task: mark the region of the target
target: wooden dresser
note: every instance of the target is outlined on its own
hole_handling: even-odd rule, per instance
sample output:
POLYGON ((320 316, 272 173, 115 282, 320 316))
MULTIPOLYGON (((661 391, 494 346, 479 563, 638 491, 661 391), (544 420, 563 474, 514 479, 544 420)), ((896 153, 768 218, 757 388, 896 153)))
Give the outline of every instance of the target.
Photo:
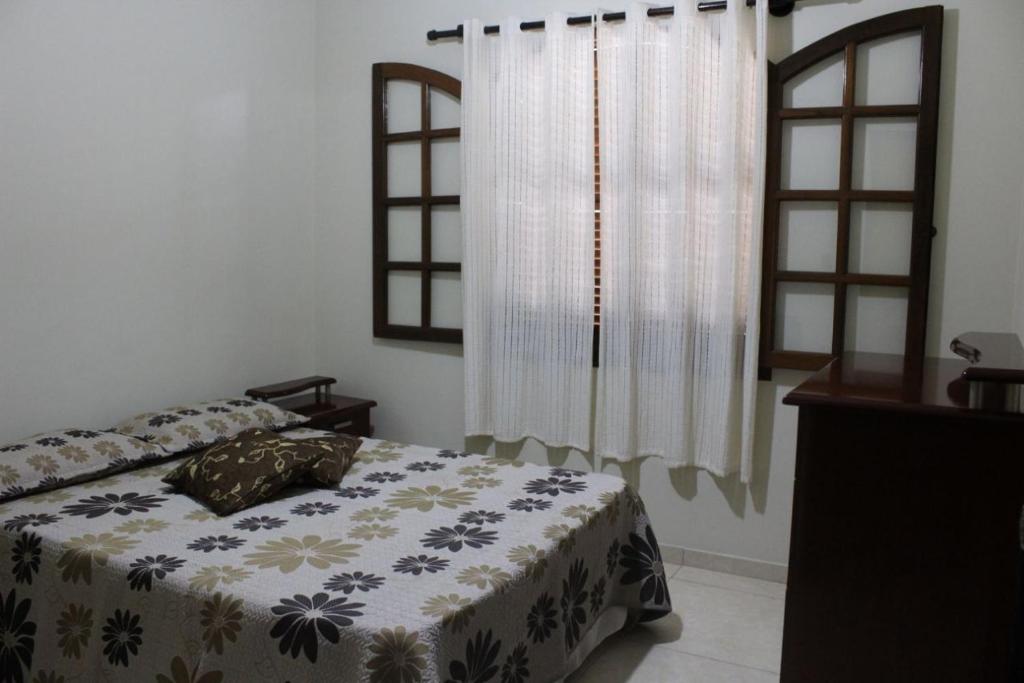
POLYGON ((1019 681, 1010 664, 1019 638, 1021 513, 1024 506, 1024 415, 969 410, 967 384, 959 378, 967 361, 926 359, 923 368, 906 368, 902 357, 848 352, 788 394, 784 403, 799 406, 799 429, 781 683, 977 683, 1019 681))

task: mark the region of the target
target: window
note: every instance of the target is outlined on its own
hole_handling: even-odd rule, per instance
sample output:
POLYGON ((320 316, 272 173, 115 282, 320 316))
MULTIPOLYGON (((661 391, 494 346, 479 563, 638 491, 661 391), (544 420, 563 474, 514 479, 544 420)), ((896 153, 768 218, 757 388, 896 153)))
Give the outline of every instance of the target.
POLYGON ((761 378, 769 378, 772 367, 815 371, 848 349, 902 354, 919 365, 924 355, 931 250, 939 80, 943 8, 928 7, 891 14, 843 29, 788 57, 769 71, 768 155, 762 285, 761 378))
POLYGON ((460 81, 442 73, 412 64, 382 63, 373 66, 373 110, 374 236, 373 243, 374 297, 374 337, 461 343, 461 280, 459 216, 459 115, 460 81))
MULTIPOLYGON (((438 127, 437 101, 457 104, 462 84, 451 76, 412 64, 382 63, 373 66, 374 214, 374 337, 462 343, 461 328, 437 324, 439 303, 450 311, 452 290, 448 283, 460 273, 458 242, 459 194, 439 194, 434 151, 438 142, 459 140, 458 117, 449 113, 438 127), (438 92, 447 96, 447 100, 438 100, 438 92), (448 290, 439 296, 440 285, 448 290)), ((600 164, 597 101, 597 67, 595 59, 594 76, 595 252, 594 329, 594 363, 597 363, 600 310, 600 164)), ((442 166, 448 174, 459 169, 450 160, 442 166)))

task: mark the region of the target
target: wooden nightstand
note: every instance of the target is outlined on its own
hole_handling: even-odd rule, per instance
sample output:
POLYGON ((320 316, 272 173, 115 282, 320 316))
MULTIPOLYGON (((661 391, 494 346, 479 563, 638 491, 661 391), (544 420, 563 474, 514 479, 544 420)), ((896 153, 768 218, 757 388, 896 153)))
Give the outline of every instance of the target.
POLYGON ((370 418, 370 410, 378 404, 372 400, 331 394, 331 386, 337 382, 332 377, 314 376, 276 384, 253 388, 246 391, 246 395, 257 400, 270 402, 281 408, 309 417, 311 422, 304 426, 371 438, 374 431, 370 418))

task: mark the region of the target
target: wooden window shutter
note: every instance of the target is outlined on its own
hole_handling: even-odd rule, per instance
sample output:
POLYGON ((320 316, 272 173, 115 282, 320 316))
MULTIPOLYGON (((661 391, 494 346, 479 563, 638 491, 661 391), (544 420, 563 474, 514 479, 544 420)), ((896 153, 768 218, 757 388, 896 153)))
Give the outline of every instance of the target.
MULTIPOLYGON (((846 351, 851 315, 846 302, 854 288, 880 288, 906 299, 906 325, 902 353, 907 360, 920 366, 924 357, 931 254, 943 8, 934 6, 893 13, 847 27, 802 49, 769 69, 769 108, 762 290, 760 375, 768 380, 774 367, 815 371, 846 351), (859 101, 858 77, 864 78, 865 68, 858 73, 859 47, 903 34, 920 34, 919 90, 915 101, 876 105, 859 101), (909 219, 908 260, 902 273, 877 272, 851 267, 851 216, 855 206, 859 212, 870 206, 913 214, 909 219), (868 187, 854 176, 856 150, 863 151, 870 121, 892 126, 897 121, 915 125, 912 186, 897 189, 868 187), (787 132, 793 149, 797 124, 838 129, 837 142, 839 160, 836 187, 810 189, 784 182, 784 138, 787 132), (811 205, 824 206, 836 221, 819 227, 835 233, 835 262, 818 271, 791 267, 784 263, 784 212, 811 205), (803 349, 786 348, 784 333, 786 321, 779 291, 787 287, 814 287, 831 294, 832 323, 825 348, 803 349), (783 89, 809 74, 820 73, 829 59, 838 62, 842 71, 840 101, 834 106, 801 106, 785 102, 783 89)), ((875 324, 891 325, 891 316, 875 324)), ((791 181, 796 163, 792 162, 788 173, 791 181)), ((863 231, 861 247, 865 245, 869 235, 863 231)), ((811 232, 819 240, 822 232, 811 232)))

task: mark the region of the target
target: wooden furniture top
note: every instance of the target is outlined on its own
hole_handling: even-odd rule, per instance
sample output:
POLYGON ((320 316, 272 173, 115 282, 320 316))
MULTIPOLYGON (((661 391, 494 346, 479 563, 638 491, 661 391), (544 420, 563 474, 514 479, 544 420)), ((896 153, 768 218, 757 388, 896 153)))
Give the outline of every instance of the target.
POLYGON ((801 384, 783 399, 785 405, 865 408, 883 411, 1020 421, 1024 421, 1023 414, 987 412, 969 409, 969 382, 963 378, 964 370, 970 366, 966 360, 938 358, 927 358, 917 370, 900 355, 846 352, 801 384))
POLYGON ((319 387, 328 387, 336 383, 336 378, 322 376, 312 376, 304 378, 253 388, 246 391, 247 396, 261 400, 268 400, 288 396, 319 387))

